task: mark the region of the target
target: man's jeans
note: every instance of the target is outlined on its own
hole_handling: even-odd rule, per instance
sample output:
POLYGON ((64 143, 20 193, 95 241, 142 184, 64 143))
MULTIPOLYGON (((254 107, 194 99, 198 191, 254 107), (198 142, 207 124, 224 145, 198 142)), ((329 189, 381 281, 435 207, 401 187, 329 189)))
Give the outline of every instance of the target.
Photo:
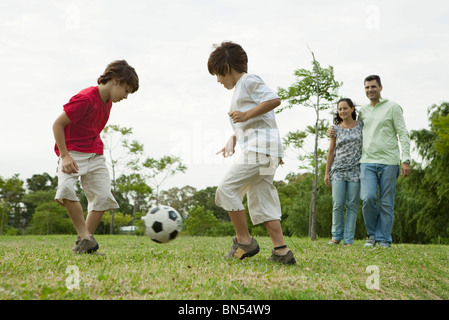
POLYGON ((332 180, 332 200, 333 204, 332 225, 332 239, 340 242, 343 238, 345 244, 352 244, 353 242, 355 232, 360 192, 360 183, 340 180, 332 180), (345 203, 346 205, 346 221, 344 217, 344 213, 345 203))
POLYGON ((381 164, 361 163, 361 177, 360 175, 361 189, 362 211, 366 229, 369 236, 374 236, 377 242, 391 244, 392 240, 391 235, 394 217, 394 204, 396 184, 396 180, 399 174, 399 165, 387 165, 381 164), (379 187, 379 200, 377 205, 377 199, 378 185, 379 187))

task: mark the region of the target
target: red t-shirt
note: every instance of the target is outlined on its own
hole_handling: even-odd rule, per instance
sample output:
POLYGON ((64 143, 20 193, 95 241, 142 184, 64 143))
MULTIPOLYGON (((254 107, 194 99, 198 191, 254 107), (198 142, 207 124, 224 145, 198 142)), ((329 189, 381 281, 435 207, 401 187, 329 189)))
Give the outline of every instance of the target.
MULTIPOLYGON (((71 98, 69 102, 62 107, 71 121, 64 129, 66 145, 68 150, 79 151, 77 152, 103 154, 103 143, 100 136, 101 132, 107 123, 112 105, 112 100, 105 103, 102 101, 97 85, 83 90, 71 98)), ((59 157, 60 151, 55 143, 55 152, 59 157)))

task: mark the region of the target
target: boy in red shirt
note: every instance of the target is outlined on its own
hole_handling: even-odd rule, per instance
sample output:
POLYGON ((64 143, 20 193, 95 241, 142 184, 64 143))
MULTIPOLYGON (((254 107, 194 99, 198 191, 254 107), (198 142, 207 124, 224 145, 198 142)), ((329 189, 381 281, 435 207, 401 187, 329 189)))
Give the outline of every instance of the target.
POLYGON ((100 135, 108 120, 113 102, 118 102, 127 98, 128 94, 136 92, 139 86, 139 79, 134 69, 123 59, 109 64, 103 74, 97 80, 98 86, 86 88, 71 98, 69 102, 63 106, 64 110, 53 124, 53 131, 56 142, 55 147, 55 153, 59 156, 58 167, 58 188, 55 198, 56 202, 65 207, 71 219, 78 234, 77 240, 73 252, 78 253, 92 253, 98 250, 99 246, 93 235, 105 211, 115 209, 119 207, 111 192, 111 184, 108 171, 103 154, 103 144, 100 135), (82 208, 74 188, 79 178, 88 201, 88 214, 85 221, 82 208))

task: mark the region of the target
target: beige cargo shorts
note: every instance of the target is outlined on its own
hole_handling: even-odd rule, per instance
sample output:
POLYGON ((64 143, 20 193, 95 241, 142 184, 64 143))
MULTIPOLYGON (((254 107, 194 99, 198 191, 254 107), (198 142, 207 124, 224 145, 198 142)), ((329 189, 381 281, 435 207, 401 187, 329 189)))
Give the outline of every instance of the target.
POLYGON ((217 188, 215 200, 216 205, 221 207, 227 211, 240 211, 245 210, 244 206, 242 202, 245 195, 247 195, 248 209, 251 220, 254 225, 273 220, 281 220, 281 207, 277 190, 273 183, 274 175, 280 161, 279 158, 253 152, 242 154, 236 162, 231 167, 217 188))
POLYGON ((70 156, 75 160, 79 168, 78 173, 72 174, 67 174, 62 172, 62 159, 58 160, 58 187, 55 197, 55 201, 64 207, 64 200, 76 201, 80 201, 76 193, 76 185, 79 179, 81 180, 81 185, 88 201, 88 212, 95 211, 106 211, 119 208, 119 206, 112 194, 111 189, 111 183, 108 169, 103 155, 92 153, 83 153, 75 151, 69 151, 70 156))

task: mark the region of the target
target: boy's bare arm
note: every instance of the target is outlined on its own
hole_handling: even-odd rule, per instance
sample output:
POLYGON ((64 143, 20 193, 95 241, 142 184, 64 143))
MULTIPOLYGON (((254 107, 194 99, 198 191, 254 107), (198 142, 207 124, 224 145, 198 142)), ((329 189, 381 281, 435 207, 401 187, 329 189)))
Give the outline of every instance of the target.
POLYGON ((64 129, 70 122, 70 120, 64 111, 55 121, 53 125, 53 131, 56 143, 60 152, 60 156, 62 160, 62 172, 70 174, 78 172, 78 167, 76 163, 73 159, 69 154, 66 146, 64 129))
POLYGON ((274 99, 269 101, 263 102, 258 105, 255 107, 245 112, 235 111, 228 113, 229 115, 232 119, 234 123, 240 122, 244 122, 250 119, 266 113, 274 109, 280 105, 282 100, 278 99, 274 99))

